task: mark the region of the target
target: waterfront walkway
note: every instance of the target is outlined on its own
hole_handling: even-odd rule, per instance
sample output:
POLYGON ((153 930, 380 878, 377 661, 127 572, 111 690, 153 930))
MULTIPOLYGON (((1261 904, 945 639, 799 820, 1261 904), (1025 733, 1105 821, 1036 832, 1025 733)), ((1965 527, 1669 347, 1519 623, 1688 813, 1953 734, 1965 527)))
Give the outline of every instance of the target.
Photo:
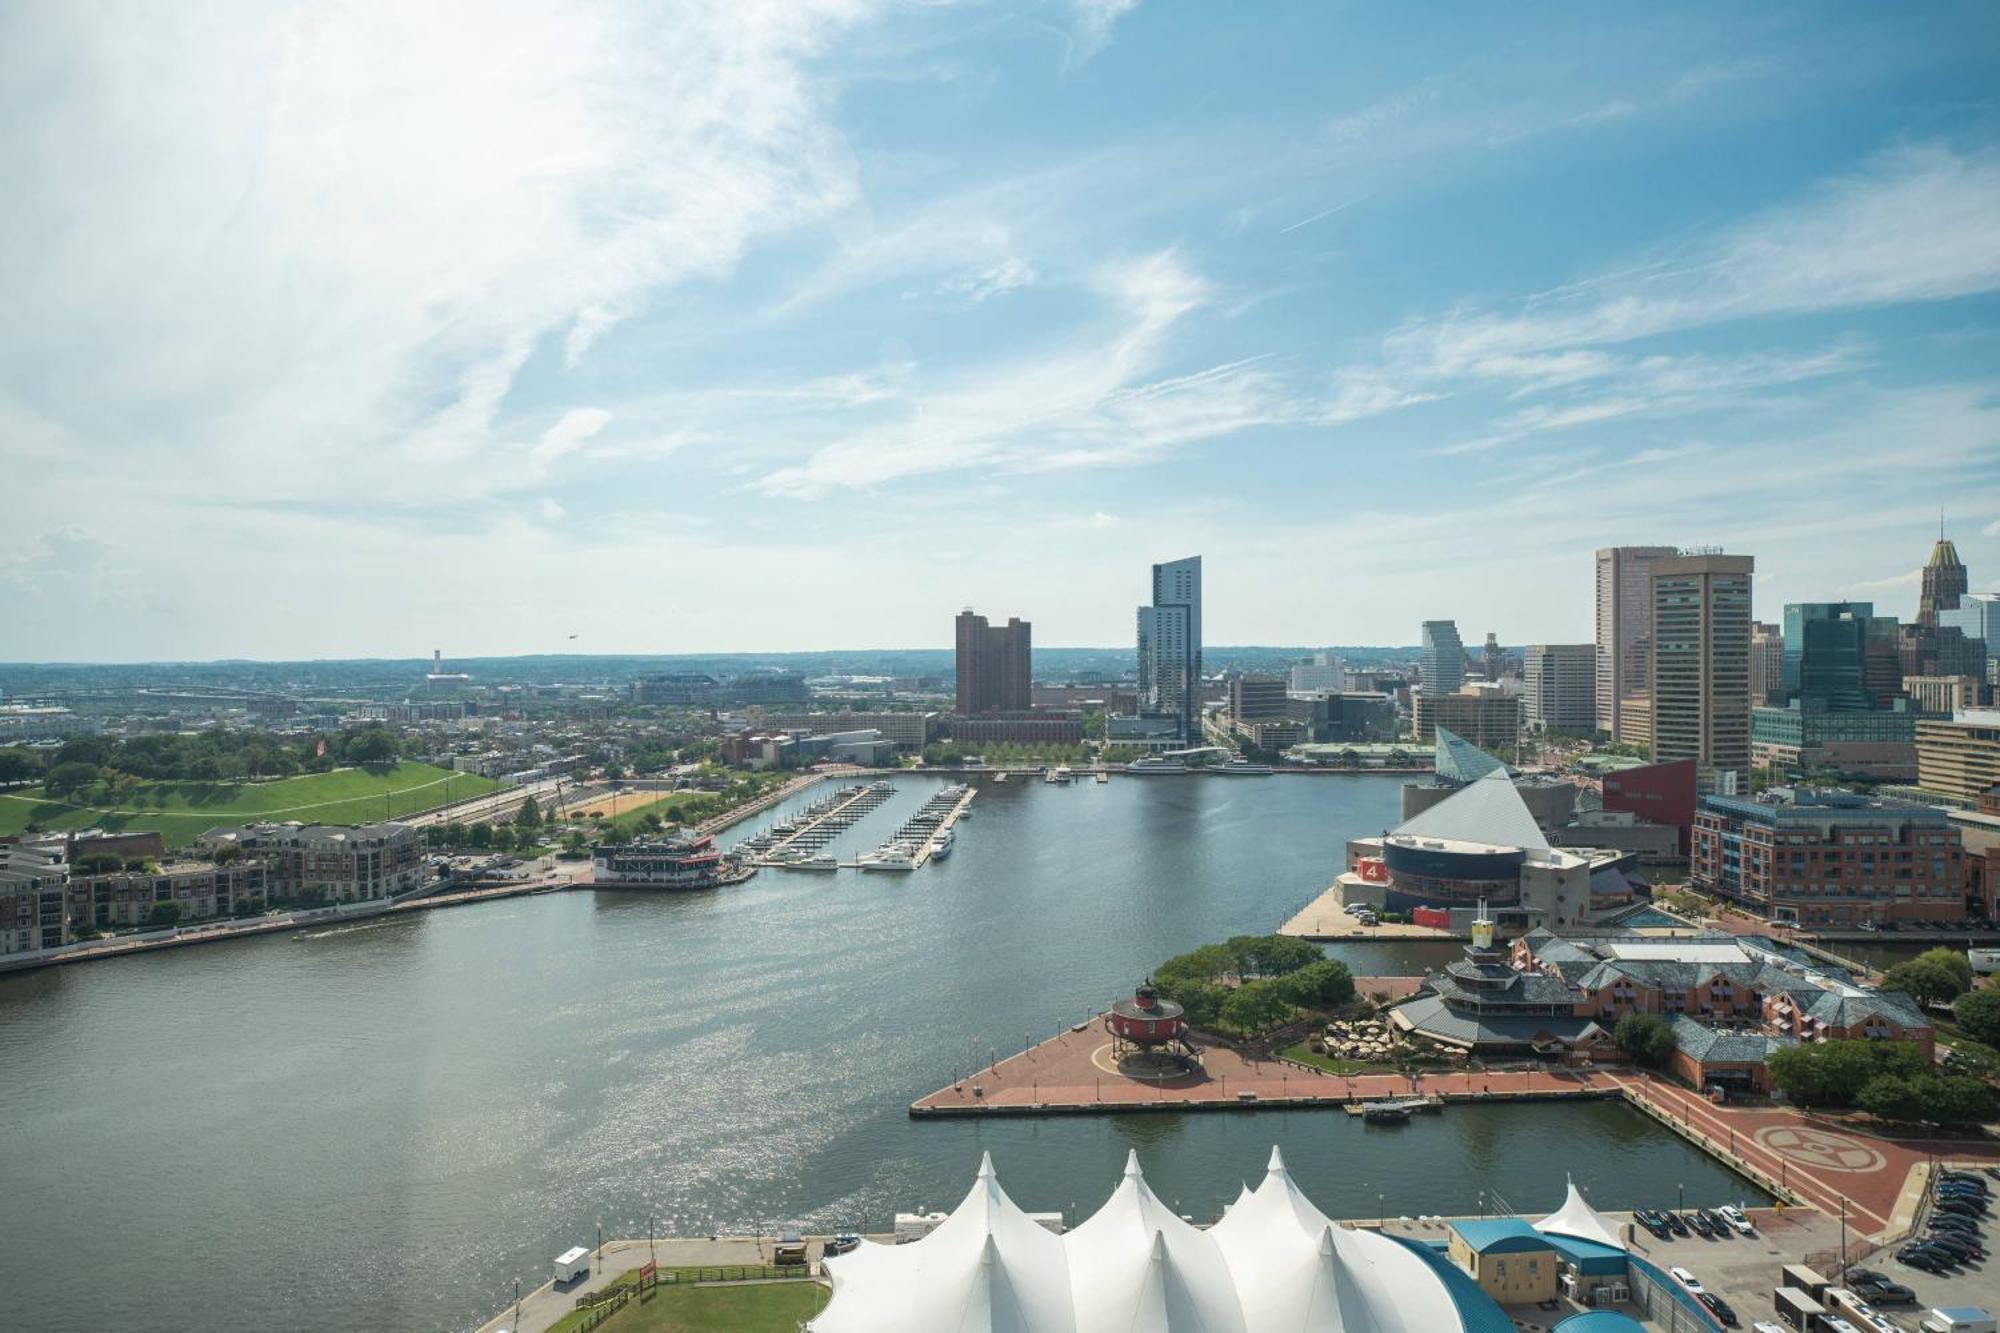
MULTIPOLYGON (((635 1271, 651 1261, 664 1270, 679 1268, 743 1268, 771 1264, 773 1237, 710 1237, 696 1238, 621 1239, 606 1241, 600 1250, 592 1251, 590 1275, 571 1283, 544 1282, 522 1294, 518 1304, 510 1300, 504 1309, 479 1327, 478 1333, 543 1333, 577 1308, 578 1297, 605 1288, 621 1275, 635 1271)), ((809 1238, 809 1259, 816 1268, 824 1238, 809 1238)), ((877 1236, 872 1238, 892 1244, 893 1236, 877 1236)))
POLYGON ((1470 938, 1447 931, 1411 923, 1363 925, 1346 912, 1340 884, 1335 883, 1323 891, 1280 926, 1277 933, 1315 941, 1394 939, 1446 940, 1470 938))
POLYGON ((1348 1106, 1357 1102, 1414 1096, 1449 1104, 1479 1101, 1624 1099, 1774 1194, 1847 1219, 1858 1238, 1898 1236, 1911 1226, 1931 1162, 2000 1166, 2000 1142, 1981 1140, 1910 1140, 1881 1137, 1860 1124, 1787 1107, 1718 1105, 1665 1079, 1625 1068, 1536 1069, 1418 1074, 1381 1073, 1333 1074, 1281 1059, 1255 1059, 1228 1047, 1201 1047, 1203 1068, 1153 1080, 1123 1073, 1111 1054, 1111 1037, 1100 1018, 956 1080, 910 1105, 912 1117, 1003 1116, 1348 1106))

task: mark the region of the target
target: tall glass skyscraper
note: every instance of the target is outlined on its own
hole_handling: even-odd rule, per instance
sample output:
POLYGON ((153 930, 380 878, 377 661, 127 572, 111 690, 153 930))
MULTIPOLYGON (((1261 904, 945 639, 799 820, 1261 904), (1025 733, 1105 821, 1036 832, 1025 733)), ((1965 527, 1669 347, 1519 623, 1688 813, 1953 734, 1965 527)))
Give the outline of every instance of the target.
POLYGON ((1810 701, 1830 712, 1866 711, 1875 705, 1868 688, 1867 663, 1873 607, 1871 603, 1788 603, 1784 615, 1783 686, 1789 698, 1810 701))
POLYGON ((1183 739, 1191 741, 1199 736, 1200 686, 1202 674, 1201 557, 1197 556, 1152 566, 1152 603, 1137 610, 1139 705, 1141 713, 1178 718, 1183 739))
POLYGON ((1423 692, 1434 697, 1457 692, 1464 682, 1466 660, 1462 641, 1453 620, 1432 620, 1423 623, 1420 665, 1423 692))

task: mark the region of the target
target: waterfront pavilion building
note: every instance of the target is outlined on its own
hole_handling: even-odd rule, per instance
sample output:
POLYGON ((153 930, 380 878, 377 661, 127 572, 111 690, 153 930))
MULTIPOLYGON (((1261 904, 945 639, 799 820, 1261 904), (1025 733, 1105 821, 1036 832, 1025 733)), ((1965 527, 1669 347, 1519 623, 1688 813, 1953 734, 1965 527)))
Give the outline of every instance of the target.
POLYGON ((1002 1191, 989 1156, 983 1159, 971 1192, 947 1219, 919 1241, 895 1247, 864 1241, 858 1250, 824 1261, 834 1289, 829 1305, 809 1326, 813 1333, 1334 1333, 1512 1333, 1513 1323, 1477 1283, 1428 1245, 1335 1224, 1300 1191, 1275 1148, 1260 1186, 1243 1193, 1212 1228, 1196 1228, 1149 1190, 1133 1153, 1118 1187, 1101 1209, 1067 1234, 1057 1236, 1031 1219, 1002 1191))

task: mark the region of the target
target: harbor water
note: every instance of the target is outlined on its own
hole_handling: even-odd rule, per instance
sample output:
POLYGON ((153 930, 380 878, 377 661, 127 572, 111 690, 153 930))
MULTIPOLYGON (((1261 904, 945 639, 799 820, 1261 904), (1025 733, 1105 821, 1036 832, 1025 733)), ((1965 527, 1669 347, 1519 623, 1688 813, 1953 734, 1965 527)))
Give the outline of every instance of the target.
MULTIPOLYGON (((1327 884, 1347 839, 1395 822, 1399 778, 1283 777, 985 783, 949 857, 906 875, 764 871, 744 886, 699 895, 584 891, 455 908, 302 936, 275 936, 0 978, 0 1119, 10 1138, 0 1163, 0 1279, 11 1325, 51 1333, 114 1328, 380 1330, 469 1328, 545 1277, 553 1254, 603 1235, 886 1228, 894 1211, 955 1204, 989 1150, 1012 1197, 1030 1209, 1091 1211, 1114 1186, 1127 1150, 1137 1148, 1154 1189, 1202 1221, 1259 1175, 1275 1142, 1315 1200, 1333 1216, 1553 1209, 1568 1170, 1603 1208, 1759 1197, 1698 1152, 1618 1104, 1462 1106, 1397 1127, 1372 1127, 1333 1110, 912 1122, 906 1104, 968 1069, 1099 1011, 1164 957, 1231 934, 1268 932, 1327 884)), ((894 796, 828 847, 845 861, 886 838, 942 781, 907 776, 894 796)), ((1452 956, 1455 945, 1385 942, 1330 947, 1361 975, 1416 971, 1452 956)))

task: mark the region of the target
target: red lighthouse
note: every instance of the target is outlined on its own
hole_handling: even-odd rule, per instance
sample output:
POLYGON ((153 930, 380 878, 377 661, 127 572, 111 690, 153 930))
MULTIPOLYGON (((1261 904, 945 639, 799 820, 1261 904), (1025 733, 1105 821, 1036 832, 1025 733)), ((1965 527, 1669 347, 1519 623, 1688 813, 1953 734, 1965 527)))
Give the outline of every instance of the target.
POLYGON ((1186 1039, 1187 1027, 1180 1004, 1159 997, 1156 989, 1148 979, 1137 987, 1133 998, 1117 1001, 1106 1014, 1106 1025, 1114 1039, 1114 1050, 1120 1055, 1130 1052, 1150 1054, 1162 1051, 1194 1054, 1186 1039))

